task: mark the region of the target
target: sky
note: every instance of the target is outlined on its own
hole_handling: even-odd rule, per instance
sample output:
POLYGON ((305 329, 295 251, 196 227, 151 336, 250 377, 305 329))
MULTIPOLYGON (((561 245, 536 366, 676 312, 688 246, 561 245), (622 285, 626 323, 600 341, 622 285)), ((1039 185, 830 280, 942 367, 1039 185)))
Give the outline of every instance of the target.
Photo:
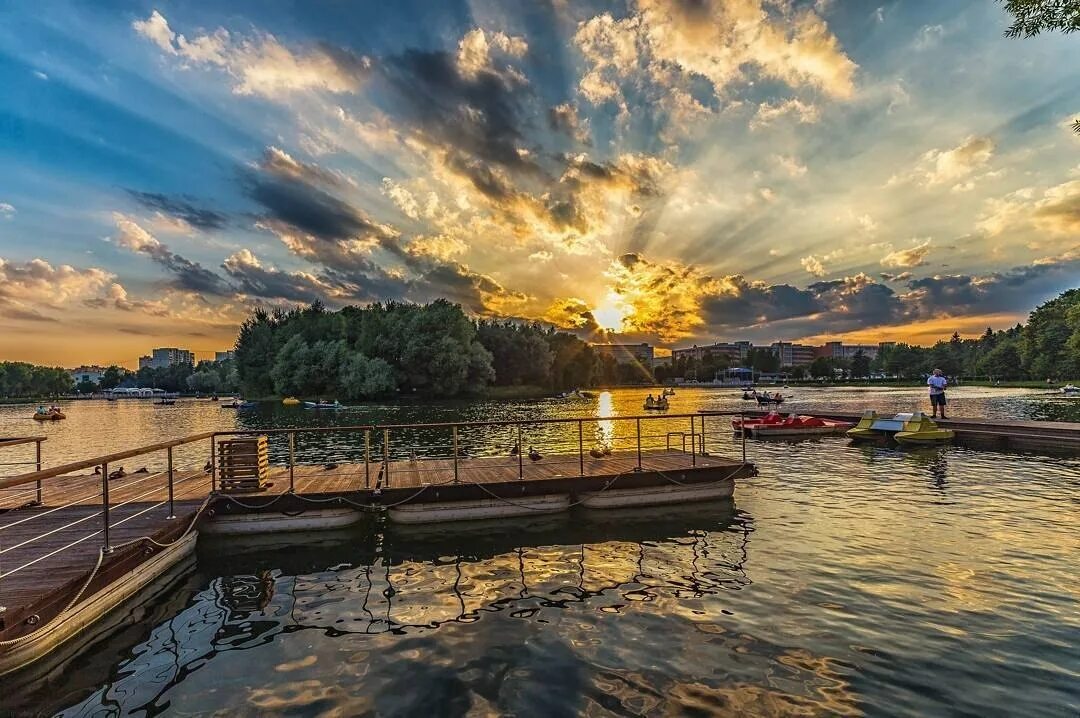
POLYGON ((1080 36, 1002 37, 1010 20, 999 3, 982 0, 625 0, 618 2, 357 1, 123 2, 42 2, 0 7, 0 358, 70 366, 86 362, 132 365, 153 346, 190 347, 201 357, 232 345, 238 323, 255 307, 451 299, 473 316, 541 320, 588 337, 675 347, 720 340, 896 340, 919 343, 1013 325, 1038 304, 1080 283, 1080 138, 1069 126, 1080 114, 1080 36))

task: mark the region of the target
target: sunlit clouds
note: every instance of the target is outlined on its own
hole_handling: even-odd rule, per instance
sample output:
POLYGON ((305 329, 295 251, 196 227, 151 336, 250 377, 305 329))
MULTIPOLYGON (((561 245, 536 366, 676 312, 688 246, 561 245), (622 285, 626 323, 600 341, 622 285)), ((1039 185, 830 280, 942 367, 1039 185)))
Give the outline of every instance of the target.
POLYGON ((596 339, 648 341, 668 346, 719 339, 767 340, 893 333, 921 324, 975 331, 1018 318, 1080 276, 1080 143, 1069 127, 1079 87, 1067 58, 1080 58, 1076 37, 1002 38, 1007 19, 994 3, 886 3, 879 9, 846 3, 764 0, 598 2, 547 7, 477 2, 466 13, 438 4, 411 18, 392 5, 269 10, 241 16, 209 4, 90 7, 45 19, 11 10, 0 47, 9 87, 0 103, 20 139, 0 144, 6 167, 0 188, 0 333, 21 336, 20 357, 63 362, 133 360, 148 342, 181 344, 205 352, 231 345, 237 322, 254 307, 451 299, 473 316, 539 320, 596 339), (105 343, 111 357, 90 351, 105 343))

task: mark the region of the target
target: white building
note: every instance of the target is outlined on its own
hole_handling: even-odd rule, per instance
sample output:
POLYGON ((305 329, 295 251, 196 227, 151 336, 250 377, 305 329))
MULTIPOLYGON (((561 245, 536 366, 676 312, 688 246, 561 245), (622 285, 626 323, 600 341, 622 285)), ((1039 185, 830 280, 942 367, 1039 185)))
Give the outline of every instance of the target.
POLYGON ((87 382, 99 384, 103 374, 104 374, 105 368, 95 365, 81 366, 69 371, 73 381, 76 384, 87 382))

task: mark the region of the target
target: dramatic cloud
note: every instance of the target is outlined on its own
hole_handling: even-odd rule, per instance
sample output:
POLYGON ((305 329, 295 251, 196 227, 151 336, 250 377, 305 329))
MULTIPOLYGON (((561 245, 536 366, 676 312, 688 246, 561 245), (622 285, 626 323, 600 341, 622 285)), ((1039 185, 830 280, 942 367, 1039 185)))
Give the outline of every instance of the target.
POLYGON ((221 27, 211 34, 197 35, 190 40, 172 30, 166 19, 155 9, 147 19, 133 22, 132 26, 135 31, 155 44, 166 53, 177 57, 189 66, 215 66, 224 70, 235 79, 233 91, 241 95, 255 94, 273 98, 297 91, 322 90, 333 93, 354 92, 371 69, 371 60, 343 50, 322 46, 295 52, 281 44, 272 34, 258 34, 252 37, 236 37, 221 27))
POLYGON ((800 262, 804 270, 810 274, 817 277, 822 277, 826 275, 826 270, 821 260, 816 255, 811 255, 801 259, 800 262))
POLYGON ((223 229, 226 225, 228 219, 224 214, 195 204, 191 197, 171 197, 158 193, 143 192, 129 189, 127 193, 141 205, 196 229, 207 231, 223 229))
POLYGON ((173 252, 156 238, 130 218, 118 213, 112 213, 118 232, 115 241, 117 245, 135 253, 144 254, 174 275, 173 286, 181 290, 214 294, 221 294, 227 292, 227 287, 219 276, 201 265, 173 252))
POLYGON ((892 251, 881 259, 880 264, 885 267, 896 268, 912 268, 924 265, 926 258, 930 251, 931 240, 927 239, 913 246, 905 249, 892 251))
POLYGON ((932 149, 926 152, 920 159, 913 170, 906 175, 895 175, 889 181, 890 186, 910 180, 927 187, 953 183, 953 191, 966 191, 974 186, 970 176, 988 164, 994 153, 995 144, 989 137, 969 136, 957 147, 947 150, 932 149))
POLYGON ((478 28, 467 33, 459 43, 457 57, 457 66, 460 74, 465 78, 474 79, 482 73, 504 74, 516 81, 525 81, 520 73, 509 66, 497 69, 492 55, 493 51, 515 58, 521 58, 529 47, 523 38, 516 36, 509 36, 501 32, 487 32, 478 28))
POLYGON ((1007 230, 1020 230, 1026 227, 1032 227, 1050 236, 1076 240, 1080 235, 1080 180, 1073 180, 1045 189, 1041 194, 1033 187, 1022 188, 999 198, 988 199, 985 203, 985 209, 977 223, 977 228, 990 236, 1000 235, 1007 230))
POLYGON ((594 104, 613 101, 626 108, 624 87, 645 82, 669 86, 697 77, 709 82, 716 97, 722 97, 730 84, 746 82, 753 73, 797 87, 810 86, 828 95, 845 99, 853 94, 856 65, 846 55, 822 18, 811 8, 796 9, 786 2, 776 3, 771 9, 761 0, 701 0, 673 3, 656 0, 638 0, 635 11, 620 20, 605 12, 580 24, 573 40, 588 64, 579 84, 580 94, 594 104))
POLYGON ((591 144, 588 119, 580 118, 577 107, 567 101, 553 107, 548 111, 549 126, 554 131, 562 133, 583 144, 591 144))
POLYGON ((820 117, 820 112, 815 105, 803 102, 795 98, 773 104, 766 101, 760 105, 750 123, 750 129, 756 130, 781 120, 785 121, 790 118, 801 124, 811 124, 817 122, 820 117))
POLYGON ((342 288, 334 287, 312 274, 303 272, 284 272, 272 267, 265 267, 250 250, 243 249, 227 257, 222 266, 230 278, 236 282, 237 290, 241 294, 270 299, 282 299, 295 302, 310 303, 316 300, 324 301, 341 296, 342 288))
POLYGON ((79 269, 66 264, 55 267, 43 259, 34 259, 24 263, 17 263, 0 258, 0 302, 7 300, 30 300, 44 304, 61 305, 71 300, 83 297, 99 291, 110 281, 112 275, 102 269, 94 268, 79 269))

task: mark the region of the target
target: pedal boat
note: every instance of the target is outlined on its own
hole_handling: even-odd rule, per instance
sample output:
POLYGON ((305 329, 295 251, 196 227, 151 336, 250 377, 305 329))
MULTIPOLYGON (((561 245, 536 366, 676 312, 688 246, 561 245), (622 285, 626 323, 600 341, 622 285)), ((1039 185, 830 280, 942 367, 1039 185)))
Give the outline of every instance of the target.
POLYGON ((811 436, 841 433, 854 427, 855 423, 828 419, 813 416, 792 414, 784 418, 774 412, 761 419, 733 420, 732 425, 736 431, 745 430, 749 435, 761 437, 768 436, 811 436))
POLYGON ((847 430, 846 435, 854 439, 872 439, 891 438, 902 444, 921 445, 930 445, 948 443, 956 436, 953 430, 939 427, 933 420, 920 412, 896 414, 892 417, 882 417, 871 411, 864 414, 859 423, 854 428, 847 430))

